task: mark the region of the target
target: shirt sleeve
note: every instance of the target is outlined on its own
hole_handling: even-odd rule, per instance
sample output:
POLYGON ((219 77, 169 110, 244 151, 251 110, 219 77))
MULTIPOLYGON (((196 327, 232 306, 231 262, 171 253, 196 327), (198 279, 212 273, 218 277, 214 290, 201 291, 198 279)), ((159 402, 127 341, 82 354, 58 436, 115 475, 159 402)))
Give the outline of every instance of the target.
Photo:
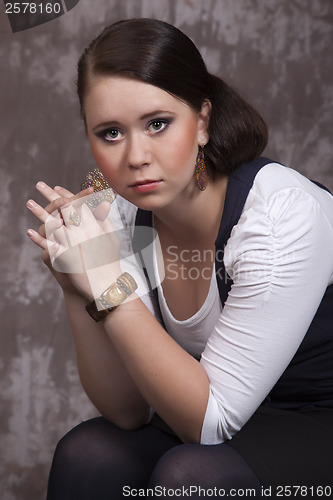
POLYGON ((226 270, 234 282, 218 322, 208 341, 201 358, 201 362, 210 380, 210 393, 201 435, 201 444, 218 444, 230 439, 242 428, 271 390, 291 361, 306 333, 328 285, 332 281, 333 265, 333 238, 332 226, 317 200, 302 189, 293 187, 279 191, 265 203, 259 199, 252 200, 232 232, 225 250, 224 259, 226 270))

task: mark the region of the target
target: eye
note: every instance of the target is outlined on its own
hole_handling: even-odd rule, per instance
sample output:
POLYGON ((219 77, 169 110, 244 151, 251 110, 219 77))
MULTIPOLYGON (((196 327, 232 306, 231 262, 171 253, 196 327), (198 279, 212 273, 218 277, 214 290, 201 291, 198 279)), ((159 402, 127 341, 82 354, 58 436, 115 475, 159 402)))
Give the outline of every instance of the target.
POLYGON ((120 133, 118 129, 109 129, 107 130, 102 132, 102 136, 106 141, 111 142, 112 142, 120 138, 120 133))
POLYGON ((122 136, 120 130, 116 128, 111 128, 100 131, 96 134, 97 136, 105 141, 110 143, 115 142, 120 140, 122 136))
POLYGON ((162 132, 163 131, 168 128, 169 124, 170 124, 169 120, 163 119, 155 119, 148 124, 148 131, 154 133, 162 132))

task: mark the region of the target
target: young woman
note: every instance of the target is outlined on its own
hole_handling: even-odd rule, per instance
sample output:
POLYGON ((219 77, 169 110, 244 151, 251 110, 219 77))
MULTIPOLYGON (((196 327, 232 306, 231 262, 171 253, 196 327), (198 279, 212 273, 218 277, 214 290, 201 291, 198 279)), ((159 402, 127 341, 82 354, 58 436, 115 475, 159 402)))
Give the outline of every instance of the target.
POLYGON ((84 389, 103 417, 80 424, 61 440, 56 450, 49 481, 48 500, 124 498, 131 495, 162 496, 245 495, 244 490, 273 497, 290 494, 305 497, 328 496, 332 483, 331 462, 333 439, 333 198, 329 192, 289 168, 259 157, 267 142, 266 126, 258 113, 224 82, 209 73, 195 46, 183 33, 167 23, 149 19, 136 19, 119 22, 105 29, 84 52, 78 64, 78 92, 86 131, 97 166, 118 195, 110 210, 104 202, 94 210, 88 207, 91 187, 75 196, 64 188, 36 184, 50 204, 43 208, 30 199, 27 206, 42 223, 39 232, 27 231, 32 241, 43 249, 43 258, 62 287, 75 342, 79 372, 84 389), (158 244, 142 259, 151 292, 134 291, 140 280, 139 266, 128 268, 121 259, 123 240, 110 236, 120 219, 135 253, 144 253, 135 238, 140 227, 152 227, 157 231, 165 272, 157 264, 158 244), (73 264, 78 261, 65 249, 68 238, 84 262, 81 274, 73 264), (112 207, 118 206, 119 220, 112 219, 112 207), (93 257, 93 265, 86 264, 93 257))

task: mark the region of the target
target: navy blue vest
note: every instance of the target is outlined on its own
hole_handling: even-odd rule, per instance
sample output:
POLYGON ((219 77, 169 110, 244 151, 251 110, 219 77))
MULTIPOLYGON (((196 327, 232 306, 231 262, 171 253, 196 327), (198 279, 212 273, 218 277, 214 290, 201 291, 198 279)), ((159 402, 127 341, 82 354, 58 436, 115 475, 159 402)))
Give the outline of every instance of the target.
MULTIPOLYGON (((307 332, 294 357, 266 399, 263 404, 283 409, 307 408, 313 406, 333 407, 333 285, 330 285, 326 290, 319 307, 307 332)), ((233 281, 227 274, 221 256, 229 238, 233 226, 237 224, 256 175, 263 166, 272 162, 268 158, 260 157, 253 161, 243 164, 232 173, 229 178, 223 214, 215 244, 216 257, 215 265, 218 288, 222 306, 225 303, 233 281)), ((152 227, 152 212, 138 209, 135 225, 152 227)), ((134 234, 133 243, 133 248, 140 256, 140 249, 147 247, 147 239, 141 240, 134 234)), ((146 273, 147 277, 152 275, 152 266, 146 273)), ((153 287, 153 290, 157 298, 157 290, 153 287)), ((150 265, 146 260, 145 268, 150 265)), ((327 189, 318 183, 321 188, 327 189)))

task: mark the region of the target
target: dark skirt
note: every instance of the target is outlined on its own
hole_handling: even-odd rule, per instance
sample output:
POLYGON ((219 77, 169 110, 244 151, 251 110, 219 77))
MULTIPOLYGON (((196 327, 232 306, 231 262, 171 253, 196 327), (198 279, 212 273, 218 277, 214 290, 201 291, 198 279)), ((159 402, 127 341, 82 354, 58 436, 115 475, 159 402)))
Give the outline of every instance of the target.
MULTIPOLYGON (((308 487, 306 498, 333 498, 333 408, 315 408, 290 411, 261 406, 244 426, 231 440, 226 443, 241 454, 253 468, 264 487, 272 488, 271 499, 278 493, 277 498, 288 496, 287 486, 291 487, 291 497, 303 498, 299 489, 297 497, 295 493, 298 486, 308 487), (326 488, 322 492, 321 487, 326 488)), ((307 488, 302 488, 304 494, 307 488)))

